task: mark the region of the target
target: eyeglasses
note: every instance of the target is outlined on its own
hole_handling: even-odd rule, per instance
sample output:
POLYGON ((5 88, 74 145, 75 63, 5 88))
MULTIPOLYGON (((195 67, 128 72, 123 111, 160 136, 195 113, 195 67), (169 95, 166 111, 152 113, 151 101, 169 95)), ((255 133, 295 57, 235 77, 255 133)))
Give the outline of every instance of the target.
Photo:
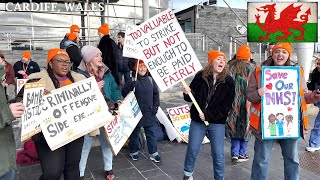
POLYGON ((55 60, 61 65, 71 65, 72 62, 67 60, 56 59, 52 59, 55 60))

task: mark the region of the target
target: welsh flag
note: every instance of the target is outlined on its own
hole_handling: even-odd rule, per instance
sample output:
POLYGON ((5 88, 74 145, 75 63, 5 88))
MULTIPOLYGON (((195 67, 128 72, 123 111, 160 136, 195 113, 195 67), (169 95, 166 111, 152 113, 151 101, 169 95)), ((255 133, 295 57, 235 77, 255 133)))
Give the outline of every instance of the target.
POLYGON ((317 42, 318 38, 318 6, 317 2, 289 3, 254 3, 248 2, 248 32, 247 36, 248 42, 317 42))

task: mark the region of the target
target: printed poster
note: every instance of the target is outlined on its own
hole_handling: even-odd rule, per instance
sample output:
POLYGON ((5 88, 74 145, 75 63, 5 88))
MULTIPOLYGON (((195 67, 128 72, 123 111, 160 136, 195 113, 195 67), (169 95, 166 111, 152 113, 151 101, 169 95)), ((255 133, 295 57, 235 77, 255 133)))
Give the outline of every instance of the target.
POLYGON ((264 66, 262 69, 262 87, 269 89, 262 98, 262 126, 262 139, 277 139, 296 138, 300 138, 300 95, 299 91, 300 83, 299 81, 300 73, 299 67, 284 67, 264 66))

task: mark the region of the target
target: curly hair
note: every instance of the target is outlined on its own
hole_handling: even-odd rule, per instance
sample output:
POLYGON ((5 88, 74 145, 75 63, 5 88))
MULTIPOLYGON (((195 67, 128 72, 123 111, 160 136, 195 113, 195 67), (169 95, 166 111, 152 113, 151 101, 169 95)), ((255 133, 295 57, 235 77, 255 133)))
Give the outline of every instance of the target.
MULTIPOLYGON (((213 68, 212 63, 209 63, 204 67, 202 76, 205 80, 206 79, 211 75, 213 75, 213 68)), ((216 80, 221 80, 226 78, 228 69, 229 69, 229 67, 227 63, 225 63, 225 66, 221 73, 218 74, 216 78, 216 80)))

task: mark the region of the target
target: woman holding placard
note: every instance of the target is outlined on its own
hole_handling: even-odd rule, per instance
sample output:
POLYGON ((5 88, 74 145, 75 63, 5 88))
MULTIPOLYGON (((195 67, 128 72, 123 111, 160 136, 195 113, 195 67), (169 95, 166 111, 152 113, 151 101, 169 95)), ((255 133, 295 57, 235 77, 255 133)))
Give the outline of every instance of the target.
MULTIPOLYGON (((97 82, 99 87, 106 98, 107 103, 110 109, 111 102, 118 102, 121 98, 121 94, 119 88, 114 79, 111 72, 107 66, 103 64, 101 55, 102 55, 101 51, 97 48, 93 46, 84 46, 81 51, 83 59, 80 64, 77 71, 82 74, 88 78, 94 76, 97 82)), ((112 165, 113 155, 110 148, 107 143, 106 137, 104 135, 102 129, 100 131, 99 139, 103 156, 105 175, 105 179, 109 180, 113 179, 114 175, 113 176, 112 165)), ((85 135, 84 142, 82 150, 81 159, 79 166, 80 170, 80 177, 83 177, 85 170, 88 157, 93 141, 93 137, 89 136, 90 135, 85 135)))
MULTIPOLYGON (((42 174, 39 179, 42 180, 60 180, 63 173, 65 180, 80 180, 79 169, 79 165, 81 154, 82 147, 83 143, 83 136, 53 151, 49 147, 42 133, 38 133, 31 138, 35 143, 38 155, 39 155, 42 172, 42 174)), ((67 52, 61 49, 50 49, 48 52, 47 64, 48 64, 47 70, 43 70, 40 72, 29 75, 28 79, 33 80, 38 80, 45 83, 45 88, 44 93, 49 94, 52 90, 86 79, 83 75, 70 71, 70 66, 71 62, 67 52)))
POLYGON ((190 125, 188 146, 185 159, 184 168, 184 180, 191 180, 196 160, 199 153, 204 136, 208 133, 211 146, 211 154, 213 162, 214 179, 221 180, 224 178, 224 145, 225 125, 229 110, 231 109, 233 100, 235 95, 235 88, 233 79, 227 73, 228 66, 226 64, 226 58, 225 54, 216 50, 210 50, 208 53, 208 64, 204 69, 196 74, 189 87, 183 87, 184 98, 186 101, 191 102, 191 98, 189 97, 188 93, 192 92, 203 113, 199 114, 194 104, 191 107, 190 112, 192 121, 190 125), (208 126, 205 125, 204 121, 210 122, 208 126))
MULTIPOLYGON (((262 140, 261 127, 261 97, 268 91, 267 87, 261 87, 261 70, 258 66, 253 74, 250 77, 250 78, 246 95, 248 100, 252 103, 250 118, 250 123, 252 134, 256 136, 254 150, 255 150, 251 174, 251 180, 266 180, 268 175, 268 169, 273 142, 277 140, 262 140)), ((277 139, 281 147, 284 161, 284 176, 286 180, 295 180, 299 179, 299 161, 297 145, 298 145, 298 138, 290 139, 277 139)), ((300 133, 303 138, 305 130, 306 132, 308 128, 307 103, 313 103, 319 101, 320 96, 314 92, 308 94, 307 90, 306 83, 303 77, 303 71, 300 67, 300 104, 301 118, 300 123, 301 131, 300 133)), ((278 43, 273 48, 271 57, 261 65, 264 66, 291 66, 290 56, 292 55, 292 48, 290 43, 278 43)))

